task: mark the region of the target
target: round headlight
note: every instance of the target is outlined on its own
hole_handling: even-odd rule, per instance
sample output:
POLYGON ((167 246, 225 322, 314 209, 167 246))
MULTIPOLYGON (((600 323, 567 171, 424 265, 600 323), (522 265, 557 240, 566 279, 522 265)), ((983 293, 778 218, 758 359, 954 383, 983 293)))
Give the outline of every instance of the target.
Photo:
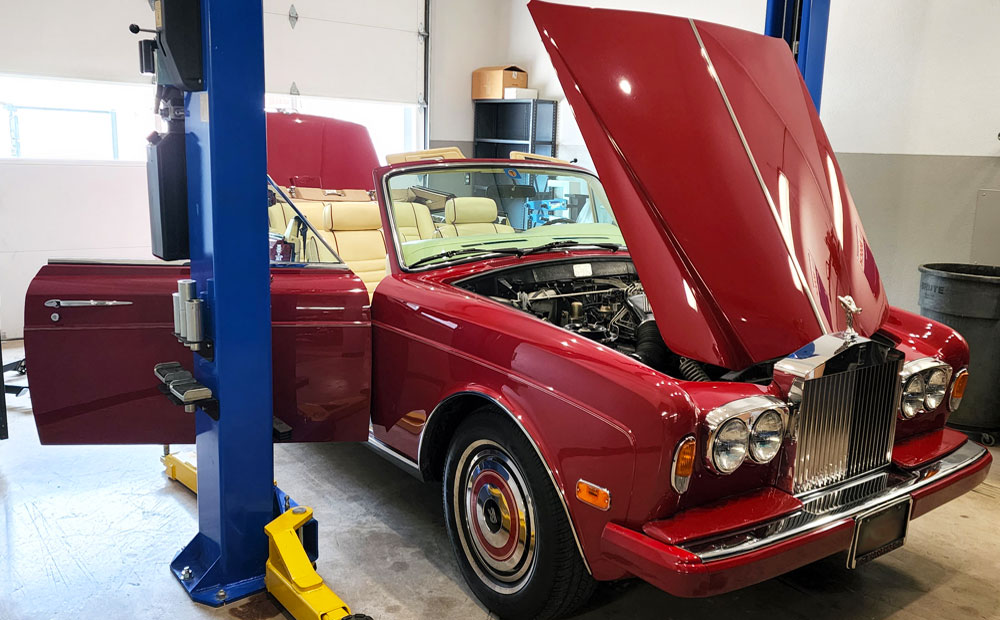
POLYGON ((946 397, 948 377, 946 372, 939 368, 931 371, 926 381, 925 396, 924 403, 928 411, 932 411, 938 408, 946 397))
POLYGON ((713 441, 712 452, 712 462, 718 472, 727 474, 736 470, 742 463, 747 455, 749 431, 746 424, 742 419, 734 418, 724 423, 718 430, 713 441))
POLYGON ((749 443, 750 454, 754 461, 761 463, 766 463, 773 459, 781 447, 784 428, 784 424, 781 416, 776 410, 767 410, 757 417, 750 434, 749 443))
POLYGON ((925 384, 923 376, 919 374, 915 374, 908 378, 904 385, 902 397, 901 408, 904 417, 911 418, 921 411, 924 405, 925 393, 925 384))

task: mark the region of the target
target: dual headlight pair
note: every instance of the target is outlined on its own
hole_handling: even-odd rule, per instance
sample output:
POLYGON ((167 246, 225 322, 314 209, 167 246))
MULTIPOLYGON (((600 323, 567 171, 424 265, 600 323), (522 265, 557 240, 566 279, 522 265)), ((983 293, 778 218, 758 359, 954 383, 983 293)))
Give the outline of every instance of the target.
MULTIPOLYGON (((940 407, 948 395, 948 388, 952 370, 951 366, 931 358, 924 358, 905 363, 901 373, 902 387, 902 394, 900 404, 900 411, 903 417, 908 419, 926 411, 934 411, 940 407)), ((958 405, 953 403, 953 408, 958 405)))
POLYGON ((787 424, 788 406, 777 398, 762 395, 745 398, 728 403, 709 412, 706 418, 709 434, 706 455, 709 467, 717 473, 728 474, 734 471, 748 459, 761 464, 769 462, 780 452, 787 424))
MULTIPOLYGON (((709 432, 705 455, 709 468, 716 473, 727 474, 734 472, 749 458, 753 462, 762 464, 770 462, 780 452, 788 420, 789 412, 787 404, 774 397, 761 395, 733 401, 710 411, 705 419, 709 432)), ((968 374, 964 369, 959 372, 949 394, 949 384, 953 368, 947 364, 930 357, 906 363, 901 373, 903 387, 900 405, 902 416, 912 418, 921 412, 937 410, 947 397, 950 410, 956 410, 961 400, 968 374)), ((690 436, 681 441, 675 454, 673 484, 678 493, 686 490, 695 451, 694 438, 690 436)))

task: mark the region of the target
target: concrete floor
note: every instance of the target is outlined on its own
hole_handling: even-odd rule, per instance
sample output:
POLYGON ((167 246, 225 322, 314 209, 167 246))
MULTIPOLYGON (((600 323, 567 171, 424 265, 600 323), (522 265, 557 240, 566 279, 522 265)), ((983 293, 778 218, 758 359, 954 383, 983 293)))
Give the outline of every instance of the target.
MULTIPOLYGON (((7 398, 11 438, 0 444, 0 620, 107 618, 226 618, 245 620, 288 618, 264 594, 216 610, 191 603, 167 569, 171 558, 196 533, 196 496, 162 475, 159 446, 91 447, 39 446, 33 423, 29 397, 7 398)), ((677 599, 636 580, 602 585, 580 618, 806 618, 813 620, 853 618, 1000 618, 1000 468, 995 468, 986 484, 912 523, 906 546, 852 573, 843 569, 840 559, 829 559, 747 589, 711 599, 677 599)), ((298 501, 313 506, 320 521, 320 573, 348 603, 377 619, 464 619, 489 617, 460 580, 443 524, 439 486, 420 483, 360 445, 275 445, 276 480, 298 501)), ((21 355, 20 341, 3 344, 5 361, 21 355)))

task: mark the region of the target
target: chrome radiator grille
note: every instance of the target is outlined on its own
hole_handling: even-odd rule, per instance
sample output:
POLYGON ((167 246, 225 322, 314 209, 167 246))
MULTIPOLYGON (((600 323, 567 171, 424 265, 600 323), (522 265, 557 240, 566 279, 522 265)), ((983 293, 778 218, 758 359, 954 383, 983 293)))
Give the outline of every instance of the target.
POLYGON ((898 359, 884 363, 829 375, 806 381, 803 386, 802 399, 796 421, 796 447, 793 475, 793 492, 802 493, 831 485, 886 465, 890 463, 900 385, 899 374, 902 362, 898 359))

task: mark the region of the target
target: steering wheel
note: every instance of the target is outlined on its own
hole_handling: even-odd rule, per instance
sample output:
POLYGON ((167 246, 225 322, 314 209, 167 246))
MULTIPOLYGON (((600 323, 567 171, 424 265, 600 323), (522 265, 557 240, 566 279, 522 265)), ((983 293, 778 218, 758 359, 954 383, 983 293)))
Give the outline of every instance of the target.
POLYGON ((542 226, 545 226, 555 224, 570 224, 577 223, 573 220, 568 218, 553 218, 543 223, 542 226))

